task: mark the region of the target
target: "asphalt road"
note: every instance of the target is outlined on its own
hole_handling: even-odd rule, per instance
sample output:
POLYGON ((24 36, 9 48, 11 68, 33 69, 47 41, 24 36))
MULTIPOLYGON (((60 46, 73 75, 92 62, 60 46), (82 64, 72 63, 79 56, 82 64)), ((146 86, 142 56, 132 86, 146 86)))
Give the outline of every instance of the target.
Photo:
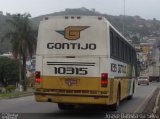
POLYGON ((149 86, 145 85, 138 86, 137 84, 136 91, 132 100, 125 100, 121 102, 120 106, 118 111, 114 112, 109 111, 106 107, 91 106, 79 107, 74 110, 66 111, 60 111, 55 103, 41 103, 35 102, 34 97, 32 96, 17 98, 14 99, 0 100, 0 111, 3 116, 7 115, 4 113, 11 113, 15 114, 20 113, 19 115, 22 119, 26 119, 31 118, 30 116, 35 119, 45 119, 47 116, 49 119, 52 118, 69 118, 67 119, 74 118, 97 118, 97 119, 101 118, 105 118, 107 113, 138 113, 146 100, 147 100, 157 87, 160 87, 160 83, 155 82, 151 82, 149 86))

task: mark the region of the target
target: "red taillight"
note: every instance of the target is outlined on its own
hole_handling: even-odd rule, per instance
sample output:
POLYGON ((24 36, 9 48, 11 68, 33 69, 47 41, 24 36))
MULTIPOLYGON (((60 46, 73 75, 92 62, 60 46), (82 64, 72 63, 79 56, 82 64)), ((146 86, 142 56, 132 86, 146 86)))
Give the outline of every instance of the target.
POLYGON ((101 83, 103 85, 107 84, 107 81, 106 80, 102 80, 101 83))
POLYGON ((102 73, 101 76, 101 87, 107 87, 108 81, 108 74, 106 73, 102 73))
POLYGON ((108 74, 106 73, 102 73, 101 76, 102 79, 108 79, 108 74))
POLYGON ((40 78, 36 78, 35 81, 35 82, 40 83, 41 81, 41 79, 40 78))
POLYGON ((41 81, 40 71, 36 71, 35 74, 35 81, 36 83, 40 83, 41 81))

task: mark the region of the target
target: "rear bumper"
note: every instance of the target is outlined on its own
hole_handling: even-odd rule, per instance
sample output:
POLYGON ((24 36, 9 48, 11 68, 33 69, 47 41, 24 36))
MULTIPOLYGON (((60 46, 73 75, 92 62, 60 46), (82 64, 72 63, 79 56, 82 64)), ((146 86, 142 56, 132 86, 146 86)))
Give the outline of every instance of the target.
POLYGON ((75 104, 103 104, 108 105, 109 103, 109 99, 107 95, 87 95, 73 94, 75 95, 71 94, 56 94, 50 93, 36 92, 34 93, 36 101, 39 102, 49 102, 60 103, 75 104))
POLYGON ((149 81, 138 81, 138 84, 149 84, 149 81))

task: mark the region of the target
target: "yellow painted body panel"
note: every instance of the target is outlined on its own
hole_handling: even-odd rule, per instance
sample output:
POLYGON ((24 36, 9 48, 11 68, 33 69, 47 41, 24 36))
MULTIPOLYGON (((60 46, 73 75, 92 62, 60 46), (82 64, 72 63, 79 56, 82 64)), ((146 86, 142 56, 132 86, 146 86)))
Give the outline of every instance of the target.
POLYGON ((82 104, 102 104, 107 105, 114 104, 117 100, 117 96, 118 86, 120 82, 121 88, 121 99, 125 98, 127 95, 127 91, 128 79, 124 78, 125 79, 118 79, 120 78, 114 79, 108 79, 108 84, 106 88, 101 88, 100 82, 101 80, 100 78, 92 77, 80 77, 76 78, 72 77, 55 77, 43 76, 42 79, 40 86, 36 86, 36 92, 41 93, 43 94, 36 94, 35 92, 35 97, 36 101, 41 102, 48 102, 48 99, 55 103, 63 103, 82 104), (69 79, 78 81, 77 82, 77 84, 69 85, 65 82, 65 81, 69 79))
POLYGON ((42 82, 41 87, 47 89, 65 89, 80 90, 99 90, 100 86, 100 80, 102 79, 95 77, 64 77, 56 76, 58 77, 54 76, 56 77, 50 76, 43 76, 42 78, 42 82), (76 82, 76 84, 72 84, 71 87, 68 83, 67 85, 67 80, 72 80, 76 82))
POLYGON ((45 96, 45 97, 40 95, 36 95, 38 96, 35 96, 36 101, 41 102, 47 102, 49 97, 52 101, 52 102, 56 103, 60 103, 75 104, 109 104, 108 98, 100 98, 88 97, 84 97, 78 96, 80 97, 74 96, 45 96))
POLYGON ((120 78, 121 89, 121 93, 120 91, 121 95, 121 99, 125 98, 127 95, 127 91, 128 83, 128 79, 124 78, 122 78, 121 80, 120 78))

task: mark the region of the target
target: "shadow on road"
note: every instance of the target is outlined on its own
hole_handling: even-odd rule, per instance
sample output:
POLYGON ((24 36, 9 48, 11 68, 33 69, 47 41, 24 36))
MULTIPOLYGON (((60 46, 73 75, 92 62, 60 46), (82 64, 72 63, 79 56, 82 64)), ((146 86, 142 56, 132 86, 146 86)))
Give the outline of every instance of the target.
POLYGON ((104 119, 106 117, 106 113, 113 113, 108 107, 104 106, 79 106, 81 107, 77 107, 73 110, 60 111, 60 110, 56 112, 50 113, 44 113, 22 114, 19 116, 23 119, 50 119, 52 118, 57 119, 82 119, 95 118, 99 119, 102 118, 104 119))

